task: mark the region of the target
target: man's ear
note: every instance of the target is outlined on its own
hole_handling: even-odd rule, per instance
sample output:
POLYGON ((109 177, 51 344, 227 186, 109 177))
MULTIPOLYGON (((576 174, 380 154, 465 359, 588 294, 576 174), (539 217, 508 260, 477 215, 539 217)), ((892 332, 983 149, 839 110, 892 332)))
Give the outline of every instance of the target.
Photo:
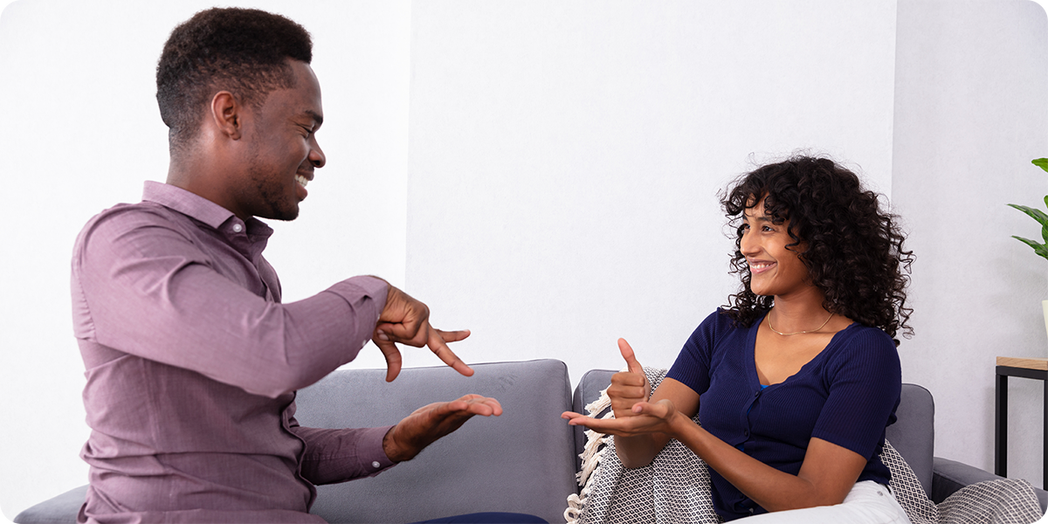
POLYGON ((210 117, 217 130, 234 140, 239 140, 242 133, 242 129, 241 112, 243 107, 233 94, 227 91, 220 91, 212 98, 210 109, 210 117))

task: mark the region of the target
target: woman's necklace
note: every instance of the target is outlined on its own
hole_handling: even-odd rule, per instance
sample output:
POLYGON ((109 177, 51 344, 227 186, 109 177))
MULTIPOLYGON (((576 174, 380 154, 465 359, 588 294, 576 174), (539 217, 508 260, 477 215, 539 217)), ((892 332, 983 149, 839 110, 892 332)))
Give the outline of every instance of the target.
POLYGON ((817 328, 813 330, 808 330, 788 333, 784 333, 779 331, 774 328, 771 324, 770 315, 768 318, 768 325, 771 330, 775 333, 781 336, 789 336, 808 333, 817 332, 827 325, 829 321, 834 315, 832 312, 829 317, 817 328))

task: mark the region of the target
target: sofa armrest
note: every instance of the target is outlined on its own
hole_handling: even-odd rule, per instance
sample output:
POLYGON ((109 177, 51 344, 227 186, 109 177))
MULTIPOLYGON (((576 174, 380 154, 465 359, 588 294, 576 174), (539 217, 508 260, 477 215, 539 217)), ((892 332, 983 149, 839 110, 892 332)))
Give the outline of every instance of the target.
MULTIPOLYGON (((932 499, 935 503, 939 503, 961 488, 974 483, 1002 478, 987 471, 956 461, 935 456, 933 460, 933 480, 932 499)), ((1043 512, 1048 508, 1048 494, 1045 490, 1034 487, 1033 489, 1039 500, 1043 512)))

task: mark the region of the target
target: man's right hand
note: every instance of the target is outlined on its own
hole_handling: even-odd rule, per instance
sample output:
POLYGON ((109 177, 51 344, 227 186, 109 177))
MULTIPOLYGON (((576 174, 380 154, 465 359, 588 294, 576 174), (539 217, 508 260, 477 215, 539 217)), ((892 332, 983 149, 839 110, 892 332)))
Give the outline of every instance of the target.
POLYGON ((432 327, 429 322, 429 310, 426 305, 390 284, 385 306, 378 320, 372 339, 382 352, 387 363, 387 382, 394 381, 402 366, 402 357, 395 343, 400 343, 416 347, 428 346, 442 361, 463 375, 470 376, 475 372, 452 352, 446 343, 463 340, 471 334, 468 330, 454 331, 442 331, 432 327))
POLYGON ((633 350, 626 340, 619 338, 618 345, 622 356, 627 364, 627 371, 617 373, 612 376, 610 385, 607 392, 610 399, 615 418, 619 419, 638 415, 632 409, 638 402, 647 402, 650 396, 651 388, 643 368, 636 358, 633 350))
POLYGON ((474 416, 500 416, 504 410, 496 399, 470 393, 452 402, 438 402, 419 408, 387 432, 383 440, 383 449, 389 459, 395 462, 399 462, 412 459, 423 449, 440 438, 456 430, 474 416))

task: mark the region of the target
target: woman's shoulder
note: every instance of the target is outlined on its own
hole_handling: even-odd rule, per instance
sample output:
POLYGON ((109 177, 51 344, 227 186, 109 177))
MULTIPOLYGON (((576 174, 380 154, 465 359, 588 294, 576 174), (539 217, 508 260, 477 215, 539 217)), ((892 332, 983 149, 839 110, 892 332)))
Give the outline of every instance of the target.
POLYGON ((893 353, 897 353, 894 339, 880 328, 865 325, 855 322, 847 327, 843 333, 848 344, 848 346, 866 348, 872 350, 887 351, 893 353))
POLYGON ((848 369, 863 373, 881 373, 896 374, 901 373, 901 365, 899 355, 893 339, 881 329, 854 323, 840 333, 839 340, 834 344, 835 348, 828 357, 831 368, 840 371, 848 369))
POLYGON ((725 334, 740 329, 745 329, 745 327, 739 325, 737 321, 730 315, 729 311, 719 307, 707 315, 703 321, 697 327, 693 335, 701 333, 714 334, 725 334))
POLYGON ((696 327, 684 348, 704 348, 708 351, 711 351, 726 339, 738 336, 744 336, 749 328, 739 325, 725 309, 718 308, 712 312, 696 327))

